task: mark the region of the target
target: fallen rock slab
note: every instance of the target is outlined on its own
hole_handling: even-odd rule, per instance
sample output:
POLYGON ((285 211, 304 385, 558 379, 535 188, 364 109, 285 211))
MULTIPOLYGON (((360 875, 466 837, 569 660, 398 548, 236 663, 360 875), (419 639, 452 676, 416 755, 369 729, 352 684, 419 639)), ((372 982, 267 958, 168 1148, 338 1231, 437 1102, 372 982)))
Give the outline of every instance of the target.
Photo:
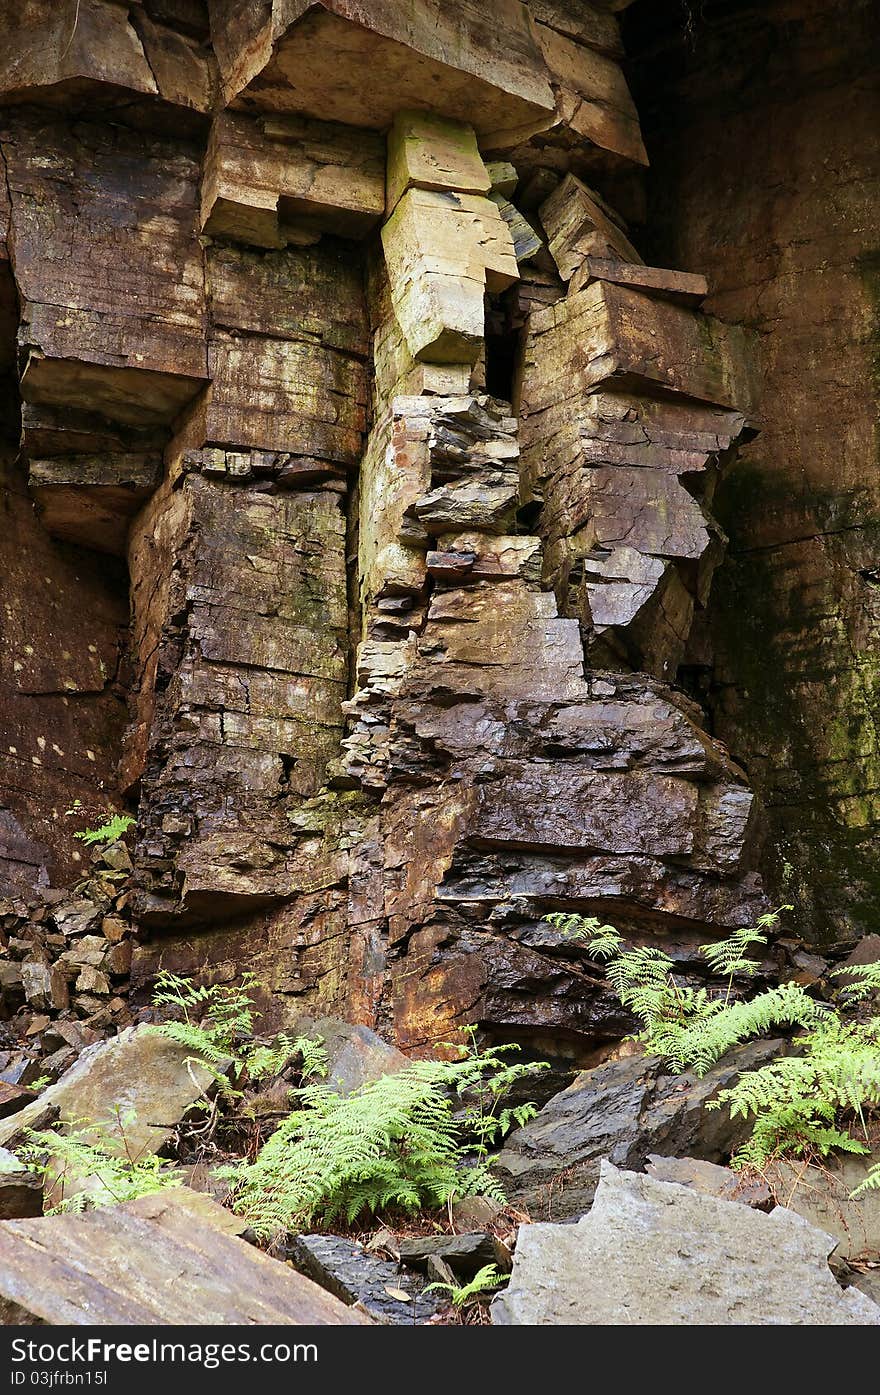
POLYGON ((370 1324, 370 1317, 351 1309, 297 1272, 225 1232, 229 1214, 203 1196, 197 1208, 171 1191, 108 1209, 0 1223, 0 1319, 3 1323, 95 1325, 225 1325, 229 1324, 336 1325, 370 1324))
POLYGON ((510 1254, 506 1246, 493 1234, 486 1232, 475 1232, 455 1235, 419 1236, 403 1239, 399 1242, 399 1252, 402 1263, 417 1270, 426 1270, 430 1259, 435 1258, 443 1260, 455 1274, 471 1277, 484 1265, 494 1264, 503 1271, 510 1271, 510 1254))
POLYGON ((766 1214, 642 1174, 624 1172, 605 1160, 591 1211, 573 1226, 542 1223, 521 1227, 509 1288, 492 1302, 492 1320, 499 1325, 880 1325, 880 1308, 857 1289, 841 1290, 826 1263, 836 1241, 783 1207, 766 1214))
POLYGON ((679 1158, 650 1154, 645 1172, 655 1179, 689 1187, 699 1193, 737 1202, 768 1212, 775 1203, 770 1187, 766 1182, 701 1159, 687 1157, 679 1158))
POLYGON ((751 1122, 731 1118, 727 1108, 707 1113, 704 1106, 721 1089, 733 1083, 741 1071, 758 1068, 779 1054, 785 1043, 773 1040, 747 1043, 732 1050, 701 1079, 689 1072, 670 1076, 660 1057, 640 1055, 625 1057, 580 1073, 569 1087, 552 1097, 529 1123, 509 1135, 494 1167, 510 1200, 527 1208, 534 1219, 561 1220, 579 1216, 589 1208, 596 1187, 601 1159, 608 1158, 618 1167, 641 1170, 651 1153, 697 1157, 712 1162, 725 1161, 750 1132, 751 1122))
POLYGON ((392 1325, 410 1325, 427 1322, 444 1306, 434 1294, 425 1294, 414 1288, 412 1278, 400 1274, 396 1265, 364 1252, 362 1247, 344 1237, 321 1235, 301 1235, 294 1238, 285 1252, 295 1268, 348 1305, 356 1304, 380 1322, 392 1325))
POLYGON ((385 1074, 391 1074, 410 1064, 410 1059, 366 1026, 348 1023, 336 1017, 311 1018, 302 1016, 293 1025, 293 1034, 321 1039, 328 1063, 326 1082, 328 1086, 343 1094, 348 1094, 360 1086, 385 1074))
POLYGON ((121 1113, 135 1116, 131 1124, 126 1124, 126 1143, 133 1154, 157 1152, 188 1109, 211 1083, 211 1074, 187 1058, 190 1054, 182 1046, 142 1026, 124 1029, 118 1036, 85 1049, 65 1075, 24 1108, 0 1121, 0 1146, 5 1146, 26 1127, 39 1127, 48 1109, 57 1109, 61 1124, 105 1123, 118 1105, 121 1113))

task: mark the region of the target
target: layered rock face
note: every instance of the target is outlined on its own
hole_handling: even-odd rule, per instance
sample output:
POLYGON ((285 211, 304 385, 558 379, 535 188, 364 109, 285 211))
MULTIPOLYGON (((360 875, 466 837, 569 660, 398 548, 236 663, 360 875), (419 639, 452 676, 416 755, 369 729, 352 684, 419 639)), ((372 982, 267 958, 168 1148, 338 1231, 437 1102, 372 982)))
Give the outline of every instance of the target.
MULTIPOLYGON (((38 516, 19 493, 15 507, 71 591, 65 605, 105 681, 76 673, 75 742, 89 740, 105 804, 135 812, 132 981, 144 989, 158 965, 227 979, 253 968, 276 1021, 327 1011, 385 1031, 408 1053, 437 1051, 473 1022, 495 1035, 553 1042, 580 1060, 630 1026, 574 944, 541 920, 559 906, 602 916, 639 941, 662 940, 689 970, 695 946, 767 909, 758 869, 762 822, 747 777, 678 683, 706 617, 726 538, 713 513, 715 490, 739 443, 758 432, 752 342, 735 318, 705 315, 703 276, 644 264, 614 200, 632 210, 646 154, 623 70, 615 4, 420 1, 406 10, 391 3, 83 3, 5 19, 0 137, 7 197, 1 358, 21 405, 20 460, 38 516), (130 578, 129 645, 108 678, 105 654, 126 618, 121 570, 130 578)), ((65 877, 71 827, 47 817, 43 784, 20 779, 32 752, 33 696, 67 691, 56 648, 41 638, 42 688, 10 679, 22 717, 0 762, 10 832, 9 884, 65 877)), ((80 798, 64 736, 50 786, 80 798)), ((44 604, 24 579, 9 608, 18 616, 44 604)))
POLYGON ((716 732, 744 759, 767 806, 783 898, 797 902, 803 930, 821 943, 850 942, 876 924, 880 900, 876 846, 878 826, 878 582, 877 358, 878 30, 871 3, 770 2, 716 6, 684 36, 679 5, 639 3, 627 13, 626 34, 652 167, 643 244, 654 255, 710 277, 712 312, 756 330, 760 347, 759 403, 763 432, 744 447, 718 492, 715 511, 732 540, 709 613, 711 642, 689 660, 698 668, 716 732))

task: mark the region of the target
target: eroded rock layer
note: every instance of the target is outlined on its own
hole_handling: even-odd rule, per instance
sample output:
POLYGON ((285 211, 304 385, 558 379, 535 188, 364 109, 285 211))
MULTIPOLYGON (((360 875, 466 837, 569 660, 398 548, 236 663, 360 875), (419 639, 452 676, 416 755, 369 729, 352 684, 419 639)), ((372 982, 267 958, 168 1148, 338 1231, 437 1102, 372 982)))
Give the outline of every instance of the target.
POLYGON ((762 819, 747 777, 679 683, 705 633, 713 578, 726 549, 713 498, 739 444, 757 434, 754 344, 736 319, 705 315, 703 276, 645 264, 622 215, 637 213, 645 149, 625 76, 615 6, 568 3, 434 4, 265 3, 46 4, 0 22, 7 53, 0 74, 0 377, 16 581, 7 606, 8 728, 0 753, 0 848, 4 877, 23 905, 36 885, 69 882, 78 855, 66 809, 132 811, 132 879, 112 908, 135 928, 132 981, 143 992, 158 966, 227 979, 254 969, 273 1019, 292 1021, 306 1008, 379 1028, 410 1053, 436 1050, 471 1023, 588 1061, 631 1025, 579 950, 541 918, 560 906, 602 916, 640 943, 663 942, 691 974, 698 943, 755 919, 767 906, 759 872, 762 819))

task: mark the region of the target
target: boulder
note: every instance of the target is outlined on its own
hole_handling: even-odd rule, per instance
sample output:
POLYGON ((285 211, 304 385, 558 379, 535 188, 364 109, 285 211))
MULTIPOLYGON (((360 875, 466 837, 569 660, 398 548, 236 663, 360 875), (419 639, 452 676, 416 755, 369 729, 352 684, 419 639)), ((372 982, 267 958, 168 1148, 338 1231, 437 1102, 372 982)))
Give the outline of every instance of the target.
POLYGON ((644 1175, 622 1171, 605 1161, 591 1213, 574 1225, 537 1224, 521 1228, 510 1286, 492 1304, 493 1322, 503 1325, 855 1325, 880 1325, 880 1308, 857 1289, 840 1290, 827 1264, 835 1239, 782 1207, 768 1214, 644 1175))
POLYGON ((107 1209, 0 1223, 0 1319, 6 1323, 36 1323, 54 1325, 338 1325, 370 1323, 370 1318, 349 1308, 286 1265, 268 1257, 228 1232, 229 1212, 202 1196, 197 1211, 174 1190, 107 1209))
POLYGON ((43 1177, 32 1172, 6 1149, 0 1147, 0 1220, 38 1216, 43 1213, 43 1177))
POLYGON ((211 1074, 188 1059, 190 1052, 166 1038, 141 1026, 126 1029, 116 1037, 87 1048, 62 1078, 24 1108, 0 1121, 0 1146, 4 1146, 25 1127, 39 1127, 48 1110, 57 1109, 62 1124, 106 1122, 117 1106, 123 1114, 131 1112, 137 1117, 126 1129, 126 1145, 135 1154, 158 1151, 189 1107, 205 1092, 212 1080, 211 1074))
POLYGON ((779 1053, 784 1043, 778 1040, 749 1042, 732 1050, 701 1079, 690 1072, 670 1076, 661 1058, 641 1055, 625 1057, 580 1073, 569 1087, 553 1097, 528 1124, 509 1135, 494 1167, 510 1199, 529 1208, 535 1218, 564 1219, 582 1215, 591 1204, 604 1157, 619 1167, 641 1170, 652 1152, 683 1157, 689 1155, 712 1162, 725 1161, 750 1132, 749 1122, 731 1119, 727 1109, 706 1113, 704 1106, 718 1091, 732 1084, 741 1071, 758 1068, 779 1053))
POLYGON ((651 1153, 645 1170, 648 1175, 658 1180, 685 1186, 704 1195, 714 1196, 729 1201, 735 1201, 768 1212, 774 1206, 774 1199, 770 1188, 765 1181, 701 1159, 668 1157, 651 1153))
POLYGON ((294 1023, 293 1034, 322 1039, 323 1048, 328 1058, 327 1085, 343 1094, 348 1094, 360 1086, 385 1074, 394 1073, 410 1063, 409 1058, 365 1026, 348 1023, 334 1017, 313 1018, 301 1017, 294 1023))

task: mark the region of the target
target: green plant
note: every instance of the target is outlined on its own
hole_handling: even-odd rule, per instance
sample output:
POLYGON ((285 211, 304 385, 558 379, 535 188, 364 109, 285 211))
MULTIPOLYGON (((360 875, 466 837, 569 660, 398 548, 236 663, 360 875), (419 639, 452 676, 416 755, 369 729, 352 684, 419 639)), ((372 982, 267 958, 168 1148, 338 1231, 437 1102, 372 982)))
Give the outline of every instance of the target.
POLYGON ((447 1290, 453 1308, 460 1309, 477 1296, 495 1289, 505 1282, 505 1276, 491 1263, 479 1269, 473 1279, 468 1283, 460 1287, 446 1282, 436 1281, 425 1286, 423 1293, 435 1290, 447 1290))
POLYGON ((845 1022, 836 1012, 829 1012, 814 1028, 796 1041, 799 1054, 781 1057, 760 1068, 742 1074, 734 1086, 724 1090, 706 1106, 711 1110, 727 1104, 733 1117, 754 1118, 752 1135, 733 1157, 734 1166, 762 1168, 771 1159, 782 1156, 826 1156, 835 1149, 858 1154, 870 1154, 864 1110, 880 1103, 880 1017, 865 1023, 845 1022), (849 1119, 860 1126, 866 1142, 851 1136, 849 1119))
MULTIPOLYGON (((699 947, 712 972, 727 977, 726 991, 715 993, 703 988, 691 989, 675 982, 673 961, 656 947, 627 950, 615 928, 576 915, 556 914, 546 918, 564 935, 583 942, 590 956, 605 962, 608 984, 642 1024, 637 1038, 650 1051, 665 1057, 674 1073, 689 1069, 701 1077, 734 1045, 779 1027, 801 1027, 792 1053, 739 1076, 738 1081, 706 1106, 709 1110, 728 1105, 732 1115, 753 1120, 752 1135, 733 1157, 733 1166, 762 1168, 771 1159, 783 1156, 825 1157, 834 1150, 870 1154, 870 1146, 852 1135, 852 1126, 858 1123, 867 1141, 865 1111, 880 1104, 880 1017, 864 1022, 845 1021, 836 1007, 812 999, 803 987, 791 981, 765 990, 748 1000, 730 1000, 735 975, 751 976, 757 968, 748 951, 767 942, 766 932, 777 925, 780 911, 763 916, 754 928, 741 928, 725 940, 699 947)), ((843 1006, 852 1006, 880 990, 880 963, 832 970, 847 980, 839 995, 843 1006)), ((857 1189, 857 1194, 880 1185, 880 1163, 857 1189)))
POLYGON ((244 1045, 253 1034, 257 1012, 249 990, 259 982, 254 974, 246 972, 237 985, 194 985, 190 980, 162 969, 157 976, 152 1001, 155 1007, 169 1007, 181 1014, 181 1019, 172 1019, 147 1027, 148 1032, 172 1040, 189 1051, 186 1063, 199 1065, 209 1072, 221 1093, 228 1098, 240 1093, 229 1080, 230 1068, 238 1078, 245 1073, 253 1080, 277 1074, 295 1057, 301 1057, 300 1075, 307 1078, 326 1074, 327 1064, 321 1041, 302 1036, 295 1038, 284 1032, 278 1033, 270 1044, 244 1045))
POLYGON ((21 1162, 47 1170, 53 1192, 61 1192, 61 1199, 49 1213, 77 1211, 136 1199, 181 1184, 182 1174, 151 1152, 132 1148, 129 1132, 137 1116, 131 1111, 124 1113, 117 1106, 110 1119, 102 1123, 88 1123, 66 1133, 56 1133, 49 1130, 26 1130, 27 1144, 18 1152, 21 1162), (64 1195, 66 1179, 76 1183, 78 1189, 68 1196, 64 1195))
POLYGON ((545 1063, 511 1063, 504 1058, 515 1046, 478 1050, 473 1039, 458 1061, 417 1061, 342 1095, 322 1084, 308 1083, 296 1093, 296 1106, 265 1144, 253 1163, 225 1170, 235 1189, 232 1205, 261 1237, 341 1216, 350 1222, 363 1213, 392 1205, 408 1210, 446 1205, 453 1197, 478 1194, 504 1200, 487 1162, 489 1144, 514 1123, 523 1123, 534 1114, 534 1105, 505 1106, 503 1102, 514 1083, 547 1067, 545 1063))
POLYGON ((135 819, 129 815, 115 814, 102 825, 93 829, 88 829, 74 833, 74 837, 88 846, 96 844, 110 844, 119 840, 135 823, 135 819))
POLYGON ((832 1010, 811 998, 799 984, 791 982, 766 990, 750 1000, 729 1000, 735 974, 754 971, 754 964, 744 956, 748 947, 766 943, 765 931, 778 923, 779 911, 763 917, 758 928, 738 930, 726 940, 700 947, 711 968, 719 967, 728 977, 725 993, 680 985, 675 976, 675 965, 669 956, 654 946, 625 949, 617 931, 590 918, 555 913, 545 919, 567 937, 582 941, 589 955, 605 963, 607 981, 623 1005, 641 1022, 638 1038, 649 1051, 666 1057, 674 1073, 690 1069, 702 1076, 733 1046, 776 1027, 815 1026, 832 1010))

